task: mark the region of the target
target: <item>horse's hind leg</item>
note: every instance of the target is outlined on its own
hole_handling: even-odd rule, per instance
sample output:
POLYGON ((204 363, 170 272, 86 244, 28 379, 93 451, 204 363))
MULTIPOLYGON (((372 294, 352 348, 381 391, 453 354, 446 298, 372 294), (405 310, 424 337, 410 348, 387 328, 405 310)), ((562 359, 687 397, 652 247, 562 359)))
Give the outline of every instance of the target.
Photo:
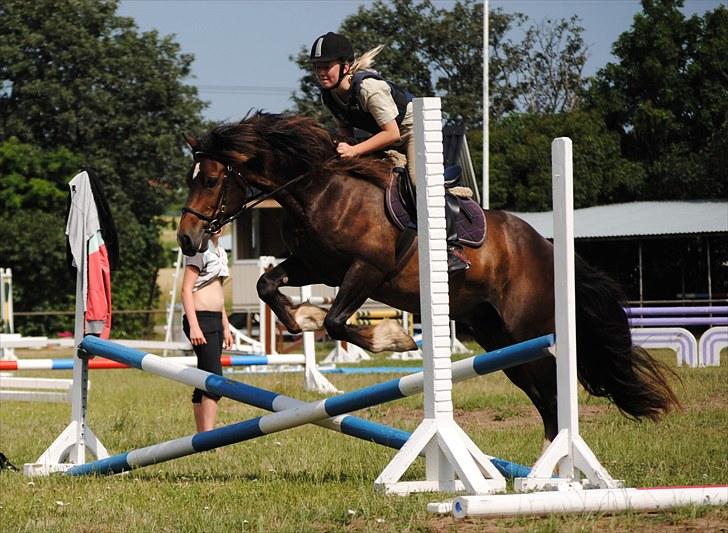
POLYGON ((259 296, 273 311, 290 332, 295 334, 304 331, 311 331, 320 329, 323 325, 327 310, 308 304, 302 304, 295 307, 290 300, 278 290, 283 286, 303 286, 321 282, 320 277, 314 274, 299 260, 295 256, 291 256, 261 276, 257 283, 257 289, 259 296))
POLYGON ((542 419, 544 428, 544 438, 549 442, 553 441, 558 432, 555 362, 553 357, 549 355, 541 359, 505 370, 503 371, 513 383, 524 391, 537 409, 542 419))
MULTIPOLYGON (((556 437, 558 431, 556 385, 556 373, 554 357, 547 355, 541 359, 503 370, 507 377, 518 387, 525 392, 536 408, 542 418, 544 429, 544 438, 550 442, 556 437)), ((490 351, 510 345, 515 342, 505 331, 501 318, 492 306, 483 303, 475 312, 471 320, 467 322, 474 338, 485 350, 490 351)))
POLYGON ((399 324, 390 320, 385 320, 376 326, 355 327, 347 324, 347 320, 366 300, 383 281, 385 276, 381 271, 362 261, 354 261, 344 277, 337 295, 325 319, 325 326, 330 336, 335 339, 348 341, 372 352, 390 351, 404 351, 417 349, 416 344, 412 338, 404 332, 399 324))

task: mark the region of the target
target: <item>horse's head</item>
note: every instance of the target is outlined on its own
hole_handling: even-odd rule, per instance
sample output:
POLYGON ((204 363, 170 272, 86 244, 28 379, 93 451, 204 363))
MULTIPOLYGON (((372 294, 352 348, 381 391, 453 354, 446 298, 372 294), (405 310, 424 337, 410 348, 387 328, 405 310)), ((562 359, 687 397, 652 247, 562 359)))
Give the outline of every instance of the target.
POLYGON ((181 218, 177 236, 180 247, 187 256, 206 248, 209 236, 237 216, 256 189, 268 195, 284 194, 282 189, 289 189, 309 174, 311 169, 337 155, 329 134, 310 118, 287 115, 276 115, 259 112, 234 124, 220 124, 199 140, 188 136, 187 141, 194 154, 194 161, 187 178, 189 193, 181 218))
POLYGON ((187 141, 194 154, 193 162, 187 177, 187 183, 189 190, 187 201, 183 208, 177 234, 177 240, 184 254, 190 256, 206 249, 208 241, 211 235, 221 230, 222 226, 234 219, 242 210, 247 199, 246 186, 239 168, 244 162, 244 157, 231 158, 226 155, 205 151, 198 140, 188 136, 187 141))

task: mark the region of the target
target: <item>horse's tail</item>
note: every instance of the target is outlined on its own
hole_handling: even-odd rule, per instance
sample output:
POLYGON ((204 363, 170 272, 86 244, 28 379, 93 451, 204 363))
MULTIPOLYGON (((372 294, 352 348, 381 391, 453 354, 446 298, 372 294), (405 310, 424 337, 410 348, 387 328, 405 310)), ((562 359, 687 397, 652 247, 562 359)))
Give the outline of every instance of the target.
POLYGON ((677 376, 667 365, 655 359, 645 349, 633 345, 628 320, 622 305, 623 299, 621 291, 617 284, 606 275, 593 268, 577 257, 575 277, 576 287, 576 305, 578 372, 579 381, 590 394, 610 399, 625 416, 636 420, 646 418, 656 421, 673 408, 679 407, 679 402, 668 381, 667 376, 677 376))

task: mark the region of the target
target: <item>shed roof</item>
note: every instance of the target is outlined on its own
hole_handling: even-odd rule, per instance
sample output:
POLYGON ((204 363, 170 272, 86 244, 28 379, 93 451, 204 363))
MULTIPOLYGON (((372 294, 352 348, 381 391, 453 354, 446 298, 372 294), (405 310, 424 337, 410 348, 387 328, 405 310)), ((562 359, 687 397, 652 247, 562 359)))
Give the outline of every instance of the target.
MULTIPOLYGON (((652 201, 615 204, 578 209, 574 211, 574 230, 575 238, 598 238, 712 233, 721 232, 728 233, 728 201, 652 201)), ((512 213, 525 220, 546 238, 553 238, 553 213, 549 212, 523 213, 512 213)))

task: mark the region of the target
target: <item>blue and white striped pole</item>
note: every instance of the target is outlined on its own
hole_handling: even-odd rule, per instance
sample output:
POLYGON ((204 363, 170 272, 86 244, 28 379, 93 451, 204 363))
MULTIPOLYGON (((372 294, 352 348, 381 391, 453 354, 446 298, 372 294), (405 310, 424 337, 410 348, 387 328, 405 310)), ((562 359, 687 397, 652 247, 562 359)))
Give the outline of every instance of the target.
MULTIPOLYGON (((196 369, 168 363, 163 358, 141 352, 90 336, 85 338, 80 346, 87 352, 107 358, 258 407, 278 412, 227 426, 176 439, 71 468, 65 473, 72 475, 117 473, 201 452, 309 423, 315 423, 355 436, 397 448, 403 445, 408 435, 398 430, 349 416, 337 420, 332 418, 349 412, 409 396, 421 392, 423 385, 422 372, 413 374, 316 402, 306 403, 196 369)), ((543 357, 545 349, 554 343, 554 335, 547 335, 485 354, 465 359, 453 364, 453 381, 460 381, 476 376, 514 366, 543 357)))

